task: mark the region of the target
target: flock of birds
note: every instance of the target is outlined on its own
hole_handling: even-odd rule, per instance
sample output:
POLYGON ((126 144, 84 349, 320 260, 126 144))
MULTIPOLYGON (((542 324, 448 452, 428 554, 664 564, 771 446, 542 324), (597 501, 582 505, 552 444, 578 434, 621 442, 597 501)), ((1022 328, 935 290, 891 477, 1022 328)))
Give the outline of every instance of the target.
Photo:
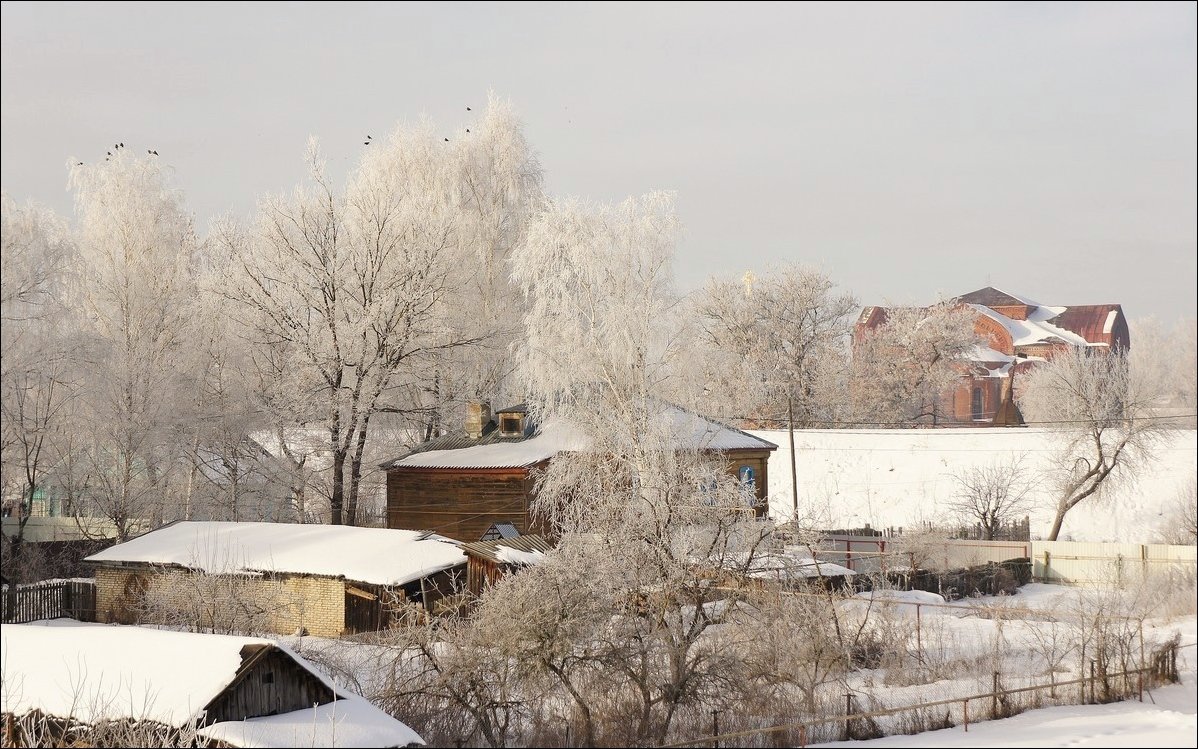
MULTIPOLYGON (((105 161, 111 160, 114 151, 125 148, 124 142, 115 143, 111 151, 107 151, 105 161)), ((363 144, 369 146, 373 141, 373 136, 368 134, 363 144)), ((147 155, 159 156, 158 151, 151 149, 147 149, 147 155)), ((445 137, 443 142, 449 142, 449 138, 445 137)), ((83 166, 84 162, 77 162, 77 165, 83 166)), ((466 111, 472 111, 471 107, 467 106, 466 111)), ((470 129, 466 127, 465 132, 470 133, 470 129)))
MULTIPOLYGON (((363 144, 367 146, 373 142, 373 136, 368 134, 363 144)), ((444 136, 443 141, 448 143, 450 139, 444 136)), ((472 111, 471 107, 465 106, 466 111, 472 111)), ((466 134, 471 132, 469 128, 466 128, 465 130, 466 134)))

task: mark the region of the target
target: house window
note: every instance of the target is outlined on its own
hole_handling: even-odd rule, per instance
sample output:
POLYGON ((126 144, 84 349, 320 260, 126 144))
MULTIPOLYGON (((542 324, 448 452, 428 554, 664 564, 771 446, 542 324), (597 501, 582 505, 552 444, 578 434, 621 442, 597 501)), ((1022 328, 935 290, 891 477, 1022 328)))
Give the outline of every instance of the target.
POLYGON ((262 674, 262 683, 267 684, 274 684, 274 675, 272 671, 267 671, 262 674))
POLYGON ((523 434, 523 420, 521 415, 517 414, 505 414, 500 416, 500 431, 503 436, 518 436, 523 434))
POLYGON ((972 417, 975 421, 983 419, 983 411, 984 395, 981 387, 974 387, 972 391, 971 406, 972 417))

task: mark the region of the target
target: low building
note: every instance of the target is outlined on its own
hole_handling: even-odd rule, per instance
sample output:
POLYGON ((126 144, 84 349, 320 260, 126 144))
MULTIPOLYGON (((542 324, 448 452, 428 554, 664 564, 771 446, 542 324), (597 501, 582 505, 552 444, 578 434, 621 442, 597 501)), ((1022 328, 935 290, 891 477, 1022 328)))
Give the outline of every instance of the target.
MULTIPOLYGON (((508 524, 523 534, 548 532, 535 524, 530 510, 535 494, 535 474, 560 452, 588 449, 589 440, 573 425, 560 421, 543 425, 536 424, 524 404, 494 412, 484 402, 469 405, 463 433, 448 434, 418 445, 406 454, 382 465, 387 474, 387 524, 389 528, 426 528, 463 541, 476 541, 498 524, 508 524)), ((666 416, 672 419, 683 441, 695 448, 724 455, 730 472, 739 477, 758 500, 757 513, 766 514, 768 456, 778 445, 671 405, 662 407, 666 416)))
POLYGON ((462 547, 467 557, 467 588, 473 596, 478 597, 491 585, 503 577, 529 565, 538 564, 553 547, 548 540, 538 535, 525 535, 464 543, 462 547))
POLYGON ((64 729, 125 720, 157 724, 164 728, 164 739, 170 731, 197 732, 200 739, 236 747, 322 746, 329 747, 398 747, 424 744, 416 733, 360 696, 331 684, 310 664, 286 647, 270 640, 130 627, 57 622, 40 625, 5 625, 0 633, 3 646, 3 711, 9 731, 25 730, 42 715, 64 729))
POLYGON ((128 623, 164 623, 171 612, 187 611, 195 605, 194 597, 228 595, 239 610, 257 612, 248 630, 286 634, 304 631, 313 635, 331 637, 385 628, 390 622, 392 601, 410 600, 432 611, 439 600, 455 592, 467 558, 454 541, 426 532, 342 526, 248 522, 177 522, 90 556, 86 561, 95 565, 97 621, 128 623))

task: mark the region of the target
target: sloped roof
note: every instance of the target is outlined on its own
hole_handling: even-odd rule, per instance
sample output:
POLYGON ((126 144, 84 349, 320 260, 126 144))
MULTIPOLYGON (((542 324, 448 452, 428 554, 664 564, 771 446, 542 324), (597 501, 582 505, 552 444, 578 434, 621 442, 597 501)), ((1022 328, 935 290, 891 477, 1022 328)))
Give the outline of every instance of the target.
POLYGON ((462 549, 469 555, 495 563, 505 563, 524 564, 533 563, 553 549, 553 545, 544 537, 537 535, 526 535, 518 537, 465 543, 462 549))
POLYGON ((336 577, 369 584, 401 585, 462 563, 466 560, 456 542, 437 535, 417 531, 310 524, 187 521, 174 523, 88 557, 85 561, 100 563, 139 563, 179 566, 212 574, 243 573, 289 573, 336 577))
MULTIPOLYGON (((482 438, 474 440, 456 436, 444 437, 419 446, 403 456, 383 464, 383 468, 424 468, 483 469, 528 468, 550 459, 559 452, 588 449, 590 441, 578 427, 558 418, 538 428, 529 424, 524 438, 496 438, 497 431, 485 432, 482 438)), ((665 406, 662 413, 681 442, 703 449, 720 451, 742 449, 775 450, 777 445, 739 430, 674 406, 665 406)))
POLYGON ((1078 305, 1066 307, 1063 312, 1052 319, 1054 325, 1070 331, 1092 343, 1101 342, 1111 336, 1114 323, 1122 313, 1121 304, 1101 304, 1099 305, 1078 305))
MULTIPOLYGON (((21 625, 7 624, 0 631, 3 648, 5 690, 3 711, 21 714, 34 710, 87 723, 102 719, 132 718, 181 727, 202 719, 202 710, 236 680, 253 653, 264 647, 282 651, 337 697, 317 712, 339 716, 337 740, 340 746, 400 746, 423 742, 418 734, 357 695, 337 688, 301 657, 283 645, 264 639, 57 620, 40 624, 21 625)), ((261 718, 244 723, 219 723, 201 730, 202 735, 218 726, 228 727, 211 738, 220 738, 235 746, 299 746, 292 731, 283 730, 282 722, 312 727, 313 711, 302 710, 280 716, 265 730, 259 730, 261 718), (239 741, 237 736, 251 725, 259 732, 255 740, 239 741)), ((320 741, 315 746, 334 746, 320 741)))
POLYGON ((1064 329, 1053 322, 1058 315, 1067 308, 1039 306, 1030 313, 1027 320, 1018 320, 1010 318, 986 306, 978 304, 969 304, 973 309, 1004 326, 1010 334, 1013 346, 1017 347, 1057 341, 1077 346, 1090 345, 1087 340, 1070 330, 1064 329))
POLYGON ((989 307, 1002 306, 1041 306, 1034 302, 992 287, 988 286, 957 297, 960 302, 971 304, 977 304, 989 307))

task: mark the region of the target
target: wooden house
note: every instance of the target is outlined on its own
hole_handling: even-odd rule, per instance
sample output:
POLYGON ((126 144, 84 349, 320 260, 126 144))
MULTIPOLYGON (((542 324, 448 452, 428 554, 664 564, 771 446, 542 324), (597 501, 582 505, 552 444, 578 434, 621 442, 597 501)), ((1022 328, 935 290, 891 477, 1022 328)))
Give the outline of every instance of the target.
MULTIPOLYGON (((524 404, 491 413, 487 403, 469 404, 463 432, 445 435, 416 446, 405 455, 383 464, 387 477, 387 524, 389 528, 424 528, 464 541, 477 541, 495 524, 508 523, 522 533, 545 532, 535 525, 531 513, 536 471, 545 467, 559 452, 588 449, 588 442, 578 429, 567 423, 535 424, 524 404)), ((769 454, 778 448, 773 443, 673 406, 662 406, 695 447, 724 455, 730 471, 751 488, 758 501, 758 513, 764 516, 768 480, 767 467, 769 454)))
POLYGON ((23 717, 36 713, 56 720, 59 726, 91 725, 101 720, 145 721, 179 731, 198 729, 199 738, 227 746, 336 746, 391 747, 424 744, 417 734, 358 695, 333 685, 305 660, 283 645, 262 639, 129 627, 57 622, 51 625, 6 625, 2 630, 5 684, 21 686, 4 692, 4 716, 23 717))
MULTIPOLYGON (((1007 426, 1023 424, 1023 419, 1015 404, 1016 380, 1019 374, 1065 350, 1078 347, 1097 352, 1129 349, 1130 336, 1126 317, 1119 304, 1055 306, 1043 305, 991 287, 985 287, 954 298, 954 302, 970 308, 974 314, 974 329, 982 343, 962 366, 961 378, 951 391, 944 393, 937 404, 935 424, 939 426, 1007 426)), ((876 330, 888 320, 888 308, 873 306, 863 309, 854 329, 855 341, 876 330)))
POLYGON ((177 522, 90 556, 87 561, 95 566, 98 622, 157 623, 176 611, 189 611, 191 596, 234 591, 241 609, 257 611, 252 630, 289 634, 299 631, 330 637, 385 628, 390 622, 393 601, 414 601, 432 612, 442 598, 455 593, 467 560, 456 542, 427 532, 343 526, 244 522, 177 522))

